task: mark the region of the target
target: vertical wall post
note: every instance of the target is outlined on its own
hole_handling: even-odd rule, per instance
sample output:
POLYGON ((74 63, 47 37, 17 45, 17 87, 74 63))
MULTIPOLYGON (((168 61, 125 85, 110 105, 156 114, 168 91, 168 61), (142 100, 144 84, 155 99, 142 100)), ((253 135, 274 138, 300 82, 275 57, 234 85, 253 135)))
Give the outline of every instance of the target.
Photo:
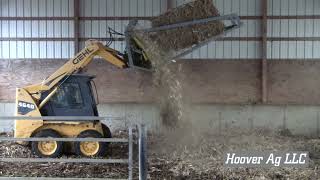
POLYGON ((267 56, 267 12, 268 0, 262 0, 262 19, 261 26, 262 40, 261 44, 262 50, 262 54, 261 73, 261 80, 262 88, 261 86, 262 92, 262 103, 266 103, 268 100, 268 82, 267 84, 268 79, 267 75, 268 71, 267 56))
POLYGON ((146 132, 145 125, 141 124, 143 125, 139 125, 139 180, 146 180, 147 178, 147 162, 146 139, 146 132))
POLYGON ((171 9, 172 7, 173 9, 173 0, 167 0, 167 10, 171 9))
POLYGON ((74 0, 74 48, 75 54, 79 52, 79 47, 80 49, 79 45, 80 31, 79 29, 80 24, 79 22, 80 10, 80 3, 79 1, 81 0, 74 0))

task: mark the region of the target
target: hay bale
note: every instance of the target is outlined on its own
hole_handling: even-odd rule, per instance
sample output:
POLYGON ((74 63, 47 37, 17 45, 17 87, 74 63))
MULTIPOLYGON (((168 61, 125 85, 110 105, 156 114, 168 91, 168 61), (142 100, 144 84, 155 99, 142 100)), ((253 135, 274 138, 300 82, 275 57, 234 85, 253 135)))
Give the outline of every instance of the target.
POLYGON ((187 21, 199 19, 206 18, 213 16, 219 16, 219 12, 218 11, 214 6, 212 0, 196 0, 198 1, 193 1, 189 3, 183 5, 176 8, 171 9, 166 12, 165 13, 153 18, 151 21, 152 21, 152 25, 153 27, 157 27, 170 24, 187 21))
MULTIPOLYGON (((149 34, 150 38, 151 39, 158 44, 160 48, 164 51, 178 51, 193 46, 222 33, 224 29, 224 24, 219 21, 214 21, 204 24, 199 24, 186 27, 163 31, 155 32, 149 34)), ((156 27, 194 20, 206 18, 214 16, 220 16, 218 11, 213 4, 212 0, 197 0, 178 7, 170 10, 163 14, 152 19, 152 27, 156 27)))

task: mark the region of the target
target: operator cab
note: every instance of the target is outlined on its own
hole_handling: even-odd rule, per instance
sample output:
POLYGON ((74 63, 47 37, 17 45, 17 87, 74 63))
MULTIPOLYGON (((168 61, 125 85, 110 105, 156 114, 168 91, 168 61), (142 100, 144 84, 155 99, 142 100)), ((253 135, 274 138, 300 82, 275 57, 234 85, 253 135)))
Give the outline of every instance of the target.
MULTIPOLYGON (((46 105, 39 110, 43 116, 98 116, 97 106, 96 101, 94 97, 93 87, 95 88, 93 80, 96 77, 87 75, 80 74, 76 74, 65 78, 61 80, 59 84, 61 84, 57 92, 53 96, 46 104, 46 105)), ((41 102, 46 97, 47 97, 50 92, 44 92, 41 97, 41 102)))

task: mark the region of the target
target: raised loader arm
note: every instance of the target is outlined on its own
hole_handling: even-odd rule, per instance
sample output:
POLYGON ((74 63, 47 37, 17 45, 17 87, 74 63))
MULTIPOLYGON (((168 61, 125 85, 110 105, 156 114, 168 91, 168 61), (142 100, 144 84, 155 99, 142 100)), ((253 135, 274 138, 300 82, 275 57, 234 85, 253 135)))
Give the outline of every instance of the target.
MULTIPOLYGON (((101 43, 96 41, 88 41, 86 47, 73 58, 71 59, 51 75, 47 78, 41 83, 24 87, 23 89, 27 91, 35 100, 40 100, 41 92, 50 90, 58 84, 62 79, 67 77, 79 71, 87 66, 93 59, 96 56, 100 57, 106 61, 120 68, 126 68, 127 64, 124 60, 119 54, 118 52, 110 48, 106 47, 101 43)), ((48 96, 39 106, 40 109, 50 98, 55 92, 57 89, 56 87, 48 96)))

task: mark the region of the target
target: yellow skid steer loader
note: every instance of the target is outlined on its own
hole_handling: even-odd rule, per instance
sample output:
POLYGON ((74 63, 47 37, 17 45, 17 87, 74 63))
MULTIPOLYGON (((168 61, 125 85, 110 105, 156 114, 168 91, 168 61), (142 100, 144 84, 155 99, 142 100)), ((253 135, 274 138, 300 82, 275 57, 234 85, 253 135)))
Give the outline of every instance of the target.
MULTIPOLYGON (((84 68, 97 56, 119 68, 126 68, 130 67, 134 68, 152 70, 152 64, 149 59, 140 42, 132 36, 132 30, 137 23, 131 20, 125 34, 126 44, 127 48, 124 54, 110 48, 95 40, 86 41, 86 47, 41 83, 16 89, 16 116, 29 117, 58 116, 98 116, 98 113, 93 91, 94 89, 91 82, 94 77, 78 73, 84 68)), ((25 138, 34 137, 38 138, 50 137, 54 138, 65 137, 92 138, 111 138, 111 133, 109 128, 98 120, 78 121, 63 121, 33 120, 15 120, 14 136, 17 138, 25 138)), ((193 26, 197 24, 206 24, 207 22, 228 20, 231 21, 231 25, 225 27, 225 31, 239 27, 240 21, 238 15, 229 15, 225 16, 211 17, 194 20, 145 29, 138 29, 147 33, 161 31, 166 31, 174 29, 179 29, 189 26, 193 26)), ((40 157, 46 157, 53 158, 58 157, 62 154, 64 147, 68 144, 58 141, 34 141, 30 143, 33 153, 40 157)), ((102 156, 106 153, 107 147, 107 142, 74 142, 71 147, 76 154, 87 157, 102 156)), ((205 41, 198 45, 194 45, 187 51, 181 52, 180 57, 191 51, 204 45, 209 41, 205 41)))
MULTIPOLYGON (((88 41, 86 47, 74 57, 41 83, 21 88, 17 88, 16 93, 16 116, 36 117, 49 116, 98 116, 98 113, 93 91, 92 83, 93 76, 78 74, 79 71, 84 68, 97 56, 120 68, 127 68, 128 65, 122 54, 110 48, 106 47, 101 43, 96 41, 88 41)), ((108 127, 99 121, 60 121, 28 120, 22 121, 16 120, 15 125, 14 137, 18 138, 39 137, 51 137, 55 138, 64 137, 75 137, 84 138, 89 137, 94 138, 111 137, 111 133, 108 127)), ((31 142, 32 152, 41 157, 49 157, 53 158, 61 155, 63 149, 64 143, 55 141, 43 141, 39 142, 31 142)), ((103 142, 74 142, 73 147, 76 154, 84 156, 100 156, 105 155, 107 143, 103 142)))

